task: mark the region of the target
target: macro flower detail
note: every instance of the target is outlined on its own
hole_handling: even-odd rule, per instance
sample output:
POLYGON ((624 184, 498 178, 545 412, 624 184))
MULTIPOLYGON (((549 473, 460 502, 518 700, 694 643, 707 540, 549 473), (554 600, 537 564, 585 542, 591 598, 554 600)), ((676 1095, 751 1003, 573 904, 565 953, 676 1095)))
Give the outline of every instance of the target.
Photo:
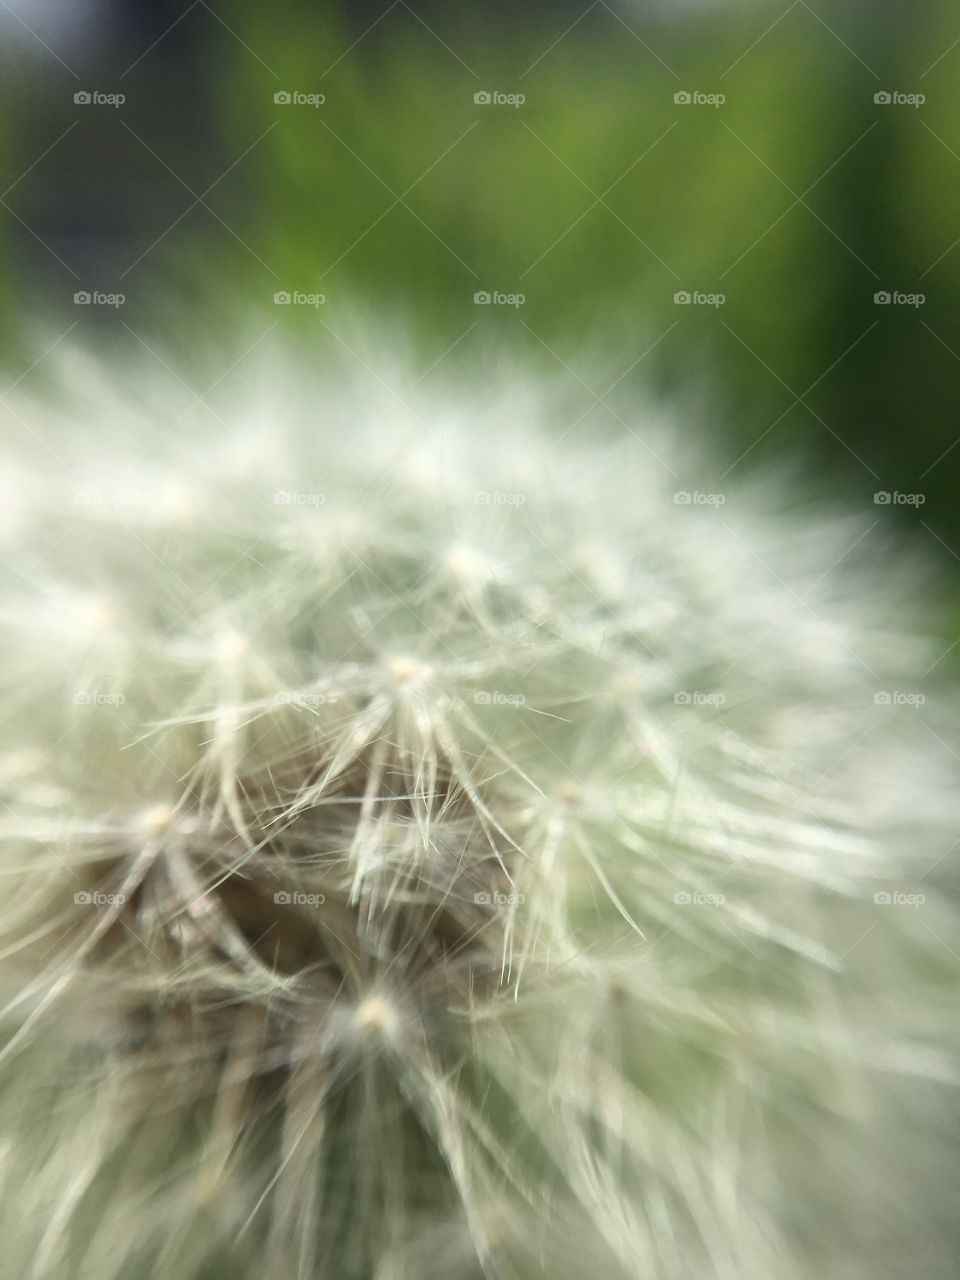
POLYGON ((219 423, 171 425, 159 391, 136 400, 74 352, 64 367, 83 401, 78 421, 44 398, 10 397, 21 419, 39 427, 61 465, 51 473, 32 432, 10 446, 1 597, 8 743, 1 760, 3 878, 0 1202, 9 1275, 39 1280, 277 1278, 351 1280, 834 1277, 902 1275, 911 1221, 922 1222, 925 1274, 944 1275, 949 1242, 934 1189, 947 1152, 945 1090, 957 1077, 948 1021, 955 915, 935 865, 951 846, 951 717, 946 693, 876 700, 934 662, 937 646, 893 620, 917 616, 916 565, 866 552, 858 520, 803 510, 772 482, 757 478, 711 502, 675 501, 677 492, 716 494, 662 429, 605 443, 556 437, 552 389, 518 370, 496 391, 458 385, 410 403, 368 404, 350 385, 265 356, 261 385, 286 390, 217 399, 219 423))

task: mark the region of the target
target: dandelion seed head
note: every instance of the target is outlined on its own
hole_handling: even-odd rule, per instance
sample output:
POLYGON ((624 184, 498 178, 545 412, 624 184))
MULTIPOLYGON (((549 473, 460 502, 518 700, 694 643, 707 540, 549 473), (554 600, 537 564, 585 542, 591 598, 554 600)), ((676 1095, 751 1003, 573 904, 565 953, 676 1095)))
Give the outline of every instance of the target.
MULTIPOLYGON (((665 423, 631 409, 629 437, 585 440, 566 430, 565 396, 527 369, 485 387, 418 388, 399 406, 271 354, 210 436, 160 436, 169 407, 146 371, 135 407, 107 368, 65 351, 63 376, 103 430, 103 467, 91 465, 92 430, 18 392, 17 413, 49 433, 65 470, 64 494, 52 497, 44 454, 17 456, 21 519, 8 528, 0 620, 10 661, 1 679, 11 744, 0 760, 0 1129, 0 1226, 17 1280, 204 1280, 215 1275, 306 1280, 597 1280, 847 1277, 850 1256, 864 1274, 892 1280, 921 1223, 926 1280, 947 1280, 948 1242, 939 1224, 951 1153, 946 1093, 960 1075, 951 1018, 956 733, 942 656, 918 620, 924 590, 914 563, 871 546, 871 519, 826 519, 768 477, 737 477, 720 508, 675 502, 694 466, 665 423), (92 474, 109 501, 72 501, 92 474), (924 671, 924 704, 901 694, 924 671)), ((414 387, 416 378, 391 369, 383 385, 414 387)))

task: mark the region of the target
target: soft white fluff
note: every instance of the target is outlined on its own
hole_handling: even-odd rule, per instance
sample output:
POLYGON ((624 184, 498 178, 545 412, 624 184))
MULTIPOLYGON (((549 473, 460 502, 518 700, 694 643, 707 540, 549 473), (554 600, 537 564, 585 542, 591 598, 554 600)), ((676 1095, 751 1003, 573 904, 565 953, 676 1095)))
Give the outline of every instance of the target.
POLYGON ((949 1274, 950 1089, 954 1082, 955 913, 938 887, 954 858, 956 736, 937 679, 941 649, 921 635, 915 565, 896 558, 874 519, 803 511, 789 487, 758 476, 735 486, 634 411, 615 436, 571 422, 560 396, 523 371, 403 395, 411 377, 368 365, 356 383, 260 351, 245 361, 244 378, 200 402, 147 356, 132 378, 73 354, 61 362, 59 396, 14 392, 2 517, 4 702, 0 1100, 2 1275, 21 1280, 468 1280, 648 1280, 785 1280, 949 1274))

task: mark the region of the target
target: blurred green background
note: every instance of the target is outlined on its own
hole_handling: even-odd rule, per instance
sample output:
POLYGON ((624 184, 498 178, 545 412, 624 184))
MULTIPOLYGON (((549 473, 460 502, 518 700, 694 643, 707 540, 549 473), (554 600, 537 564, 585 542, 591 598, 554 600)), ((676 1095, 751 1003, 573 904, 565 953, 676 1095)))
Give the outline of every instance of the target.
POLYGON ((105 2, 83 0, 66 15, 50 2, 15 0, 2 10, 4 130, 0 216, 5 374, 9 386, 66 330, 119 351, 147 347, 188 361, 200 337, 223 343, 223 367, 266 328, 330 345, 342 339, 359 298, 412 347, 417 372, 448 363, 527 359, 570 380, 571 422, 612 384, 675 401, 685 430, 710 437, 729 478, 797 457, 803 485, 871 512, 956 570, 960 564, 958 405, 960 394, 960 12, 955 3, 672 3, 488 4, 467 9, 401 0, 345 6, 180 3, 145 5, 132 14, 105 2), (75 304, 76 291, 123 292, 123 306, 75 304), (323 294, 323 305, 274 303, 275 293, 323 294), (74 102, 76 92, 125 95, 123 104, 74 102), (475 294, 523 295, 522 303, 476 303, 475 294), (677 293, 712 298, 683 304, 677 293))

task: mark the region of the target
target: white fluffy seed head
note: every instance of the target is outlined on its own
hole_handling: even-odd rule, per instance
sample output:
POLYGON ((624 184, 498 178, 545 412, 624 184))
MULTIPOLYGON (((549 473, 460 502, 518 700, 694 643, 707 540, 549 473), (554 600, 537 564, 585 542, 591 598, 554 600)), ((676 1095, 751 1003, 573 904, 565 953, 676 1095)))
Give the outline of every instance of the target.
POLYGON ((676 501, 698 485, 685 452, 658 429, 615 443, 576 443, 557 397, 531 374, 384 407, 275 359, 258 384, 287 389, 272 410, 242 391, 216 408, 237 434, 166 433, 158 392, 128 405, 110 377, 70 360, 96 421, 65 424, 17 391, 16 413, 50 432, 63 474, 25 445, 15 460, 21 504, 1 570, 9 752, 3 757, 0 1102, 0 1216, 11 1275, 39 1280, 204 1280, 215 1275, 334 1280, 633 1280, 897 1277, 906 1258, 930 1280, 949 1275, 949 1239, 940 1221, 956 1058, 950 1019, 956 913, 942 884, 953 838, 956 734, 933 643, 894 624, 916 614, 916 564, 892 557, 868 522, 800 511, 767 479, 728 487, 722 505, 676 501))

